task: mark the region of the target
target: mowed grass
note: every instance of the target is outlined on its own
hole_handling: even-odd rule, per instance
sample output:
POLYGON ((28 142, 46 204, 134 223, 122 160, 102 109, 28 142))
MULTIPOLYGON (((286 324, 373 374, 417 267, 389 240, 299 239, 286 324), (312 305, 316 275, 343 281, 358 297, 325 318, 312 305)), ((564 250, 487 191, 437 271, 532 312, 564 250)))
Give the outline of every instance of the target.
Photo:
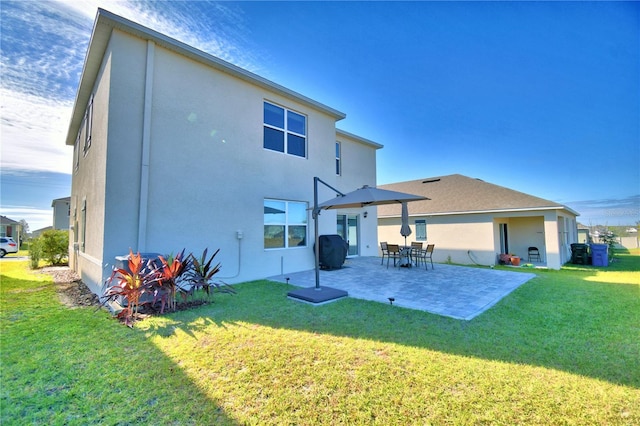
POLYGON ((2 262, 1 266, 1 424, 26 424, 381 424, 640 424, 640 257, 638 251, 619 255, 617 262, 606 268, 568 266, 561 271, 535 271, 537 276, 473 321, 461 321, 388 305, 352 299, 316 307, 286 299, 287 285, 263 281, 237 285, 237 295, 215 295, 211 305, 138 322, 133 331, 119 324, 103 311, 65 308, 58 300, 50 277, 28 273, 26 262, 2 262))

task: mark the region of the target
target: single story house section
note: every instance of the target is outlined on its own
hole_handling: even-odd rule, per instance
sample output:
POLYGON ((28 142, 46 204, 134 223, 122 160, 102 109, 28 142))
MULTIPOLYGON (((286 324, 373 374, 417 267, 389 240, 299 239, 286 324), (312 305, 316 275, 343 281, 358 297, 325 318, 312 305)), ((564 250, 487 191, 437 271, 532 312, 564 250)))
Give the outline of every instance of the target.
MULTIPOLYGON (((230 284, 314 268, 312 212, 315 175, 342 192, 376 183, 376 152, 382 145, 335 128, 345 114, 181 42, 99 8, 92 32, 65 144, 74 146, 70 216, 70 265, 93 291, 100 294, 117 257, 130 252, 174 254, 184 248, 198 257, 206 247, 210 252, 221 249, 216 259, 223 266, 218 278, 230 284)), ((319 234, 335 234, 341 231, 349 240, 351 255, 377 255, 377 217, 371 209, 365 219, 365 209, 321 212, 319 234)), ((335 191, 319 188, 320 202, 335 197, 335 191)))
MULTIPOLYGON (((425 196, 431 200, 407 203, 412 234, 407 240, 435 244, 434 261, 467 264, 493 265, 498 263, 499 254, 514 254, 520 257, 524 262, 528 262, 528 247, 538 247, 542 259, 531 262, 557 270, 572 257, 570 245, 578 240, 577 223, 576 218, 579 214, 566 206, 507 188, 458 174, 381 185, 380 188, 425 196)), ((397 205, 378 206, 378 236, 380 241, 395 242, 405 242, 399 233, 401 222, 401 208, 397 205)))

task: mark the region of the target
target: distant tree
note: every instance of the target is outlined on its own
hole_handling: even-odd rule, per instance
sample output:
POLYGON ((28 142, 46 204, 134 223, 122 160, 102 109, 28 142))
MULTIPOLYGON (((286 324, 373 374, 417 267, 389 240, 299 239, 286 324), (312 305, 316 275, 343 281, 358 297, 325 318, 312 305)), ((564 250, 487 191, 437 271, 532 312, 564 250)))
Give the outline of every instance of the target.
POLYGON ((68 256, 68 250, 69 238, 68 231, 64 230, 49 230, 44 232, 39 238, 41 246, 42 257, 50 264, 57 265, 64 263, 64 261, 68 256))
POLYGON ((21 226, 20 229, 20 233, 19 238, 21 245, 25 240, 26 242, 30 229, 29 231, 29 226, 25 219, 21 219, 19 222, 21 226))
POLYGON ((29 246, 29 253, 30 265, 32 269, 38 269, 40 261, 42 257, 42 239, 39 237, 30 241, 29 246))

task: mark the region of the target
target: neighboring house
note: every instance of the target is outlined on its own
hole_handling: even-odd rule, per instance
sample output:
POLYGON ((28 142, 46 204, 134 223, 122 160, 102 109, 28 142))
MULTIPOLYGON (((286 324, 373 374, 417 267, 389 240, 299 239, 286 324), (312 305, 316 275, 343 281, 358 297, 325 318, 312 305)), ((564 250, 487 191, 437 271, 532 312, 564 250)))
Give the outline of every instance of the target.
MULTIPOLYGON (((313 205, 313 176, 317 176, 335 188, 345 192, 376 183, 376 151, 383 146, 335 128, 345 114, 206 53, 99 8, 85 61, 66 142, 74 147, 71 205, 70 264, 90 288, 99 293, 117 256, 128 254, 130 247, 134 252, 174 254, 184 248, 199 256, 205 248, 221 250, 215 261, 221 261, 220 279, 233 283, 314 268, 313 231, 310 209, 313 205)), ((320 234, 337 234, 339 221, 350 224, 352 253, 360 255, 377 255, 377 218, 372 208, 365 219, 365 208, 342 211, 323 211, 319 219, 320 234)), ((320 202, 333 198, 336 193, 325 187, 318 188, 320 202)))
POLYGON ((0 216, 0 236, 5 237, 12 237, 19 247, 21 246, 21 230, 22 226, 20 222, 16 221, 5 216, 0 216))
POLYGON ((58 230, 68 230, 70 223, 70 197, 66 197, 64 198, 55 199, 52 201, 53 215, 53 229, 58 230))
MULTIPOLYGON (((451 175, 383 185, 379 188, 426 196, 432 200, 412 202, 408 203, 410 223, 413 233, 406 241, 421 241, 435 245, 434 261, 470 264, 495 265, 499 254, 508 253, 518 255, 527 263, 528 246, 536 246, 540 251, 543 264, 552 269, 558 269, 571 258, 570 244, 577 241, 577 213, 564 205, 462 175, 451 175)), ((401 207, 396 205, 378 206, 378 234, 380 241, 395 242, 404 242, 404 238, 399 234, 401 223, 401 207)))
POLYGON ((586 226, 579 223, 577 225, 577 231, 578 235, 577 239, 577 243, 586 244, 587 244, 591 243, 591 239, 589 227, 586 226))

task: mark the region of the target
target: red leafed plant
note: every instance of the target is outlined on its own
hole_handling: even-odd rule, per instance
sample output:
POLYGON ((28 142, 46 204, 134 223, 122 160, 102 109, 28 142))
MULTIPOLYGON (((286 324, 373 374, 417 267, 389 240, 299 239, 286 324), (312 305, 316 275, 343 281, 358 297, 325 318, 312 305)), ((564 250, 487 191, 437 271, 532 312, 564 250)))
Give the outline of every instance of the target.
POLYGON ((152 260, 144 260, 139 252, 134 255, 131 249, 128 259, 128 269, 119 268, 115 268, 106 283, 114 285, 108 287, 104 295, 103 303, 121 298, 126 298, 127 306, 116 316, 125 322, 130 328, 137 317, 140 303, 140 297, 146 292, 150 292, 154 283, 157 282, 160 277, 158 268, 154 265, 152 260))
POLYGON ((175 310, 176 306, 176 295, 178 287, 177 281, 191 266, 190 256, 184 257, 184 249, 174 257, 169 255, 166 260, 163 256, 158 256, 162 266, 159 270, 159 279, 154 285, 154 303, 159 297, 161 301, 161 309, 160 313, 163 313, 165 305, 168 302, 169 309, 175 310))
POLYGON ((143 304, 155 305, 157 301, 161 302, 160 314, 164 313, 165 306, 175 311, 176 307, 176 296, 178 292, 182 295, 184 300, 196 290, 203 289, 209 296, 211 286, 223 293, 235 293, 232 287, 224 283, 217 283, 212 280, 213 276, 220 271, 220 263, 213 265, 213 261, 219 249, 208 259, 206 248, 199 259, 192 254, 185 256, 185 249, 176 255, 144 260, 140 253, 134 254, 131 249, 128 259, 128 268, 115 268, 106 283, 108 286, 102 298, 104 304, 110 301, 116 301, 126 300, 126 307, 116 316, 131 328, 138 317, 139 307, 143 304), (153 296, 152 302, 148 298, 140 299, 146 293, 153 296))

